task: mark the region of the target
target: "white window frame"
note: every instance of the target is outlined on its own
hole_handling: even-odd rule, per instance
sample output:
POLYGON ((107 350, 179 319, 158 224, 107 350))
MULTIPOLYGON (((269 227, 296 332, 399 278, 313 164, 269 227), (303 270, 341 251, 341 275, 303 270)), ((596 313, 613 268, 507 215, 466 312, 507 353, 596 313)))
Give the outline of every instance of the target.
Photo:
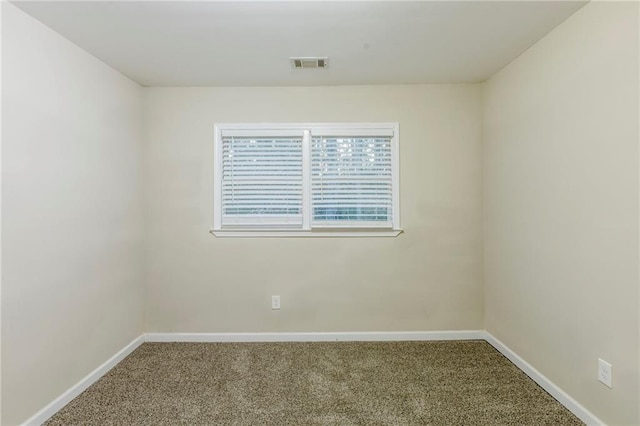
POLYGON ((403 232, 400 226, 399 146, 399 123, 234 123, 232 124, 214 124, 214 135, 213 228, 209 231, 217 237, 394 237, 403 232), (222 175, 223 147, 222 140, 223 132, 232 132, 236 134, 273 134, 279 131, 290 134, 299 131, 303 133, 302 159, 303 164, 302 191, 303 215, 301 228, 248 227, 222 228, 222 175), (353 135, 364 136, 369 134, 375 136, 391 134, 392 200, 392 228, 368 227, 353 223, 342 224, 335 226, 311 226, 311 140, 313 136, 325 134, 345 136, 353 135))

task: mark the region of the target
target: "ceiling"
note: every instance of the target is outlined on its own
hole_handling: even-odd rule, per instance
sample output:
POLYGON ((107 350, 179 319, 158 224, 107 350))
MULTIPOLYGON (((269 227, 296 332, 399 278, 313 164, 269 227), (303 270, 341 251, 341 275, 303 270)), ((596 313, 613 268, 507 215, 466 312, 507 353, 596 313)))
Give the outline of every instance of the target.
POLYGON ((145 86, 274 86, 480 82, 490 77, 584 5, 584 1, 430 1, 426 2, 378 1, 264 1, 68 1, 13 1, 18 7, 125 75, 145 86), (288 59, 293 56, 329 56, 329 68, 293 70, 288 59))

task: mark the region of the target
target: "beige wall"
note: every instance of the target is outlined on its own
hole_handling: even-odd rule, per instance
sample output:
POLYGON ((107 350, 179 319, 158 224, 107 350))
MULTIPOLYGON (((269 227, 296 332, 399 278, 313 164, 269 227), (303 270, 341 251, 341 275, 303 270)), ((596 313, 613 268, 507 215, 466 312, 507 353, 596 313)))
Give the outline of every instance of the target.
POLYGON ((142 332, 141 223, 141 88, 8 3, 2 2, 2 387, 2 425, 13 425, 24 421, 116 353, 142 332))
POLYGON ((590 3, 484 84, 484 139, 485 315, 486 329, 605 422, 614 425, 640 424, 638 313, 639 132, 638 127, 638 3, 590 3), (598 357, 613 363, 613 390, 596 381, 598 357))
POLYGON ((292 88, 145 88, 148 137, 146 173, 147 264, 146 332, 195 332, 451 330, 483 329, 483 309, 481 237, 481 92, 480 85, 426 85, 292 88), (220 239, 207 233, 212 226, 213 128, 215 122, 400 122, 401 176, 401 220, 405 233, 396 238, 290 239, 220 239), (281 294, 282 310, 270 310, 270 295, 281 294))

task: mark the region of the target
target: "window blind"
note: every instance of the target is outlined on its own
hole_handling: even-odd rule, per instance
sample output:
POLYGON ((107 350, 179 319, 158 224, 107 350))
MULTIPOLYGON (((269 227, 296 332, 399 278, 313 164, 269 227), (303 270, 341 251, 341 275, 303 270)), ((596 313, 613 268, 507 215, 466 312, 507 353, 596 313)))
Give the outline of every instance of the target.
POLYGON ((222 135, 222 226, 242 227, 243 226, 301 227, 302 221, 302 137, 299 131, 297 136, 282 134, 273 137, 259 136, 242 136, 222 135))
POLYGON ((311 223, 313 227, 392 227, 393 186, 391 136, 318 136, 315 132, 312 138, 311 157, 311 190, 312 218, 311 223))

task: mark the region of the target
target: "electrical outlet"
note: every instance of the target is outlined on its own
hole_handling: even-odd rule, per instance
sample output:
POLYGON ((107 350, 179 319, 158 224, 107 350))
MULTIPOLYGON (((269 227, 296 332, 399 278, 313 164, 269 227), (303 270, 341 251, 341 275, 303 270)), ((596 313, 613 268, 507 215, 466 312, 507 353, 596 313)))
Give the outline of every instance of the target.
POLYGON ((279 310, 280 308, 280 296, 278 295, 273 295, 271 300, 272 302, 272 310, 279 310))
POLYGON ((601 359, 598 359, 598 380, 602 383, 612 389, 612 365, 609 363, 601 359))

